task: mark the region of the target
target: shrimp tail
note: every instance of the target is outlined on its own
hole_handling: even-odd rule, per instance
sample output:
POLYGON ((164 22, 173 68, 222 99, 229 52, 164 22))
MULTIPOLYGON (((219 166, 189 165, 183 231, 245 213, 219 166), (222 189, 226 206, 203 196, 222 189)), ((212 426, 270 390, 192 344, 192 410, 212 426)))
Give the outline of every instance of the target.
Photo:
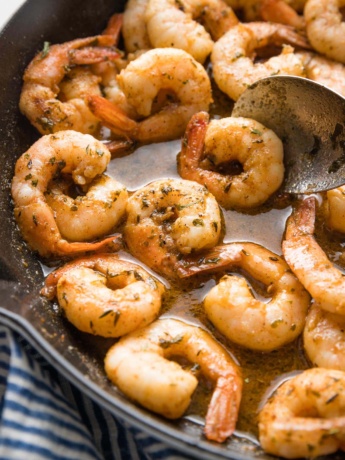
POLYGON ((123 14, 121 13, 117 13, 113 15, 112 15, 109 20, 106 27, 103 32, 103 35, 110 35, 114 38, 115 42, 115 45, 117 45, 120 39, 120 36, 123 24, 123 14))
POLYGON ((296 32, 295 28, 291 26, 287 25, 284 27, 278 28, 275 34, 274 33, 274 38, 277 44, 283 45, 287 43, 297 48, 309 50, 312 49, 306 37, 300 33, 296 32))
POLYGON ((224 442, 228 437, 232 435, 235 429, 238 416, 241 397, 241 389, 237 382, 236 376, 232 379, 220 377, 217 382, 208 410, 206 417, 205 432, 207 439, 219 442, 224 442))
POLYGON ((122 52, 114 47, 118 38, 111 34, 106 35, 104 34, 92 38, 76 41, 76 45, 71 47, 68 53, 69 61, 70 65, 86 65, 95 64, 106 61, 113 61, 123 56, 122 52))
POLYGON ((110 252, 118 251, 122 246, 122 238, 120 234, 118 234, 106 238, 100 241, 94 242, 70 242, 61 239, 57 243, 57 254, 64 256, 65 255, 75 254, 93 251, 97 251, 110 252))
POLYGON ((132 150, 135 146, 135 142, 134 141, 130 139, 125 139, 127 140, 113 140, 105 143, 105 145, 108 149, 112 155, 112 159, 120 156, 123 154, 127 153, 132 150))
POLYGON ((288 221, 286 231, 286 239, 290 240, 293 238, 298 238, 304 235, 313 235, 314 233, 315 222, 316 206, 316 202, 314 197, 308 197, 308 198, 300 202, 292 214, 288 221))
POLYGON ((209 113, 202 111, 193 115, 187 126, 184 137, 182 141, 181 153, 179 159, 179 168, 192 172, 197 166, 200 160, 204 150, 204 142, 209 120, 209 113))
POLYGON ((205 252, 199 254, 186 257, 180 263, 177 268, 177 273, 180 278, 187 278, 194 275, 218 271, 218 270, 233 266, 240 261, 243 248, 241 244, 234 243, 232 244, 219 245, 205 252))
POLYGON ((260 15, 264 21, 269 22, 280 23, 288 25, 300 30, 304 30, 306 25, 303 16, 298 14, 290 5, 283 0, 262 0, 260 7, 260 15))
POLYGON ((88 106, 92 113, 106 126, 114 133, 120 136, 127 138, 135 138, 135 133, 137 129, 137 123, 131 119, 119 108, 106 99, 100 96, 94 95, 90 95, 87 99, 88 106))
POLYGON ((69 55, 69 61, 71 65, 89 65, 104 62, 117 60, 120 57, 122 57, 122 53, 118 50, 114 48, 100 47, 86 47, 81 49, 76 49, 70 50, 69 55))

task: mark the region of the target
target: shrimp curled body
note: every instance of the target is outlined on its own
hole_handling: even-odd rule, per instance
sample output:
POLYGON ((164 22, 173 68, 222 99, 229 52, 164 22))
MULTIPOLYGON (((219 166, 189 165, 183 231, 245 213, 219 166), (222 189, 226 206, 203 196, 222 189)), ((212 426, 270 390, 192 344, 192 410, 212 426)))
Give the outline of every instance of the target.
MULTIPOLYGON (((54 216, 54 212, 46 200, 46 194, 50 181, 59 174, 71 175, 75 184, 82 187, 89 185, 104 172, 110 159, 110 153, 106 147, 90 135, 71 131, 62 131, 58 133, 43 136, 30 147, 17 161, 12 182, 12 195, 14 202, 14 212, 16 220, 24 239, 28 243, 32 250, 36 250, 42 257, 63 256, 104 248, 113 241, 115 237, 109 237, 97 243, 83 242, 72 242, 65 240, 62 236, 54 216)), ((111 212, 110 221, 110 228, 115 224, 114 216, 111 212)), ((116 194, 119 188, 116 184, 116 194)), ((106 215, 106 209, 103 210, 106 215)))
POLYGON ((209 117, 207 113, 201 112, 194 115, 188 124, 179 158, 179 173, 185 179, 194 180, 206 186, 224 208, 245 208, 254 207, 264 203, 280 186, 284 177, 283 150, 283 144, 274 132, 255 120, 231 117, 213 120, 208 124, 209 117), (242 172, 238 174, 224 174, 220 171, 222 167, 237 162, 241 164, 242 172))
POLYGON ((345 372, 321 368, 313 368, 305 371, 282 384, 265 405, 259 415, 259 439, 264 450, 268 453, 286 458, 312 458, 333 453, 340 449, 345 450, 345 372))
POLYGON ((263 351, 272 351, 292 341, 300 335, 304 327, 306 314, 310 303, 310 297, 296 277, 291 273, 288 266, 283 259, 270 251, 254 243, 233 243, 226 246, 224 252, 229 251, 234 258, 232 248, 238 251, 239 259, 229 265, 239 267, 257 280, 268 286, 267 291, 273 298, 267 302, 254 298, 245 279, 236 275, 225 275, 218 284, 209 291, 204 300, 204 306, 207 316, 220 332, 234 342, 251 349, 263 351))
POLYGON ((284 256, 291 269, 313 298, 324 309, 332 313, 345 315, 345 279, 343 273, 337 268, 332 263, 314 238, 314 228, 316 208, 315 197, 310 197, 302 201, 289 218, 287 224, 285 239, 282 246, 284 256))
POLYGON ((124 230, 124 237, 131 253, 151 268, 170 277, 176 276, 176 269, 180 263, 181 256, 212 247, 218 242, 221 230, 221 216, 219 207, 215 199, 206 188, 191 181, 171 179, 169 180, 158 180, 140 189, 129 198, 127 208, 127 219, 124 230))
POLYGON ((306 322, 303 334, 303 338, 304 348, 309 359, 314 366, 345 371, 345 315, 334 314, 322 309, 321 306, 314 304, 310 309, 306 318, 306 322))
POLYGON ((129 63, 127 67, 121 71, 118 77, 118 83, 126 98, 127 103, 137 112, 137 120, 128 117, 126 113, 105 99, 97 96, 90 96, 88 104, 95 115, 116 134, 142 142, 157 142, 175 139, 183 135, 190 117, 195 113, 201 110, 208 110, 212 101, 211 84, 206 70, 186 52, 178 49, 167 48, 165 49, 155 49, 148 51, 129 63))
POLYGON ((307 46, 303 39, 290 27, 271 23, 247 23, 234 26, 215 43, 211 56, 215 81, 220 89, 232 99, 236 101, 246 88, 258 80, 275 74, 284 75, 304 76, 303 58, 294 53, 294 48, 289 45, 307 46), (254 58, 258 49, 265 47, 270 44, 283 45, 281 54, 271 57, 264 62, 254 62, 254 58))
POLYGON ((58 269, 47 277, 42 294, 51 299, 56 296, 59 304, 68 319, 75 327, 84 332, 105 337, 119 337, 151 323, 158 315, 161 305, 161 298, 164 291, 163 285, 139 266, 131 262, 125 261, 112 254, 102 254, 76 260, 58 269))
POLYGON ((145 13, 149 0, 128 0, 126 3, 123 18, 122 34, 124 39, 125 48, 128 53, 132 53, 139 51, 147 50, 152 48, 148 34, 146 24, 145 13))
POLYGON ((185 370, 177 363, 168 359, 174 356, 181 356, 185 358, 192 364, 198 365, 202 373, 213 382, 215 386, 206 416, 205 435, 210 440, 222 442, 234 432, 241 398, 242 380, 238 367, 230 356, 209 334, 197 326, 189 325, 177 320, 169 319, 161 319, 147 327, 139 330, 123 338, 108 351, 105 360, 105 366, 106 372, 111 381, 128 396, 145 407, 168 418, 174 419, 182 416, 187 408, 198 381, 191 371, 185 370))
POLYGON ((304 14, 306 25, 307 35, 312 46, 320 53, 325 55, 330 58, 345 64, 345 25, 340 8, 345 6, 344 0, 308 0, 305 5, 304 14))
POLYGON ((107 175, 103 175, 93 180, 85 195, 81 195, 73 198, 68 195, 64 181, 54 181, 49 187, 48 191, 45 195, 47 204, 50 206, 54 213, 55 220, 62 237, 70 241, 87 241, 109 233, 119 222, 125 214, 128 195, 126 188, 121 184, 107 175))
POLYGON ((74 40, 66 43, 53 45, 36 56, 26 69, 24 76, 24 83, 20 99, 20 110, 38 130, 42 134, 54 133, 63 130, 75 130, 83 133, 94 134, 98 127, 98 120, 91 112, 86 102, 86 95, 101 95, 101 90, 99 86, 100 78, 92 74, 88 68, 71 70, 72 66, 86 64, 94 64, 108 60, 113 60, 119 58, 119 53, 112 48, 115 38, 109 35, 100 35, 100 36, 74 40), (60 86, 65 76, 70 77, 64 88, 60 86), (63 93, 65 100, 59 98, 63 93))
POLYGON ((306 71, 306 77, 328 87, 344 96, 345 96, 345 65, 341 63, 315 53, 304 51, 306 52, 297 52, 303 57, 306 71))
MULTIPOLYGON (((330 229, 337 232, 345 233, 345 186, 341 186, 331 190, 326 191, 327 199, 324 206, 325 210, 325 215, 327 224, 330 229)), ((344 96, 345 94, 345 87, 344 89, 344 96)))
POLYGON ((174 0, 149 0, 145 15, 147 30, 150 41, 155 48, 159 48, 172 47, 184 50, 194 57, 198 62, 203 63, 211 52, 213 47, 213 40, 217 40, 222 35, 231 27, 239 22, 232 9, 222 0, 183 0, 178 2, 174 0), (203 20, 204 26, 198 22, 199 18, 203 20))

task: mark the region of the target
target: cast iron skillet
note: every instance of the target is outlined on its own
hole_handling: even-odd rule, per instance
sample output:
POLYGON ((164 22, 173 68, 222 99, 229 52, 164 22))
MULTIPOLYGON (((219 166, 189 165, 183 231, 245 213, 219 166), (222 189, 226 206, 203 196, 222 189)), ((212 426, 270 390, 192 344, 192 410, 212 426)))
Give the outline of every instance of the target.
POLYGON ((44 42, 59 43, 79 37, 94 35, 102 30, 111 14, 123 10, 124 1, 106 0, 53 0, 28 0, 2 31, 0 38, 0 169, 1 173, 0 202, 1 215, 0 224, 0 314, 1 322, 11 327, 22 335, 56 368, 68 379, 95 401, 106 408, 119 418, 173 446, 188 456, 211 459, 227 459, 242 460, 249 459, 268 460, 272 458, 261 451, 256 444, 237 436, 222 445, 206 441, 202 433, 202 427, 187 420, 173 422, 165 420, 134 405, 125 398, 110 384, 105 376, 100 358, 108 347, 108 342, 80 334, 68 326, 49 304, 38 295, 44 278, 41 266, 35 256, 24 245, 14 222, 10 191, 10 184, 16 159, 40 136, 19 111, 18 103, 22 82, 22 76, 25 68, 36 52, 42 49, 44 42))

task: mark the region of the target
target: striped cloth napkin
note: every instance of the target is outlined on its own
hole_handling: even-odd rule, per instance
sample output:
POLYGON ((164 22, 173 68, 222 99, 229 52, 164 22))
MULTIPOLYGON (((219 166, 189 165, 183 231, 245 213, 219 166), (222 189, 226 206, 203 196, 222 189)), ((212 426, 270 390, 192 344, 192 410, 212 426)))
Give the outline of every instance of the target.
POLYGON ((97 405, 72 385, 52 367, 20 336, 6 326, 0 325, 0 460, 157 460, 187 460, 189 459, 156 439, 134 428, 120 422, 111 414, 97 405))

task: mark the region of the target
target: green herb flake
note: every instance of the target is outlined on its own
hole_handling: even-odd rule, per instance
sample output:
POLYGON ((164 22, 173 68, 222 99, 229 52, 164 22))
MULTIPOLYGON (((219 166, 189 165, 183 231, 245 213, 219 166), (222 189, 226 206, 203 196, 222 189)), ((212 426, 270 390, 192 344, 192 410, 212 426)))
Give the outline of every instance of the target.
POLYGON ((114 316, 114 320, 113 323, 115 327, 120 318, 121 314, 121 312, 120 311, 116 311, 114 316))
POLYGON ((337 393, 335 394, 326 401, 326 404, 330 404, 331 403, 337 398, 338 398, 339 394, 337 393))
POLYGON ((191 372, 194 373, 199 371, 201 367, 198 363, 195 363, 191 368, 191 372))
POLYGON ((221 259, 220 257, 216 257, 214 258, 204 259, 203 262, 205 264, 214 264, 218 263, 221 259))
POLYGON ((278 325, 284 321, 281 319, 277 319, 279 320, 276 320, 271 323, 271 327, 274 328, 278 328, 276 327, 280 326, 278 325))
POLYGON ((159 341, 159 345, 162 347, 160 348, 166 349, 175 344, 177 344, 181 342, 183 340, 184 336, 180 334, 175 337, 168 340, 166 339, 160 339, 159 341))
POLYGON ((170 186, 165 186, 161 188, 161 190, 162 194, 167 195, 171 192, 172 192, 172 187, 170 186))
POLYGON ((101 319, 107 316, 113 312, 113 310, 109 309, 111 310, 107 310, 100 315, 99 318, 100 319, 101 319))
POLYGON ((40 58, 43 59, 47 56, 50 50, 50 42, 46 41, 45 41, 43 45, 43 49, 42 49, 40 58))
POLYGON ((176 208, 180 211, 187 208, 191 207, 201 202, 203 200, 200 200, 196 201, 186 205, 178 205, 177 203, 176 208))
POLYGON ((258 135, 262 135, 263 133, 259 130, 255 128, 253 128, 249 131, 253 134, 258 135))
POLYGON ((51 133, 53 132, 54 122, 54 121, 45 116, 43 117, 37 118, 36 122, 41 126, 44 131, 47 131, 51 133))
POLYGON ((226 184, 224 188, 224 192, 227 193, 228 193, 232 185, 232 182, 230 182, 226 184))

